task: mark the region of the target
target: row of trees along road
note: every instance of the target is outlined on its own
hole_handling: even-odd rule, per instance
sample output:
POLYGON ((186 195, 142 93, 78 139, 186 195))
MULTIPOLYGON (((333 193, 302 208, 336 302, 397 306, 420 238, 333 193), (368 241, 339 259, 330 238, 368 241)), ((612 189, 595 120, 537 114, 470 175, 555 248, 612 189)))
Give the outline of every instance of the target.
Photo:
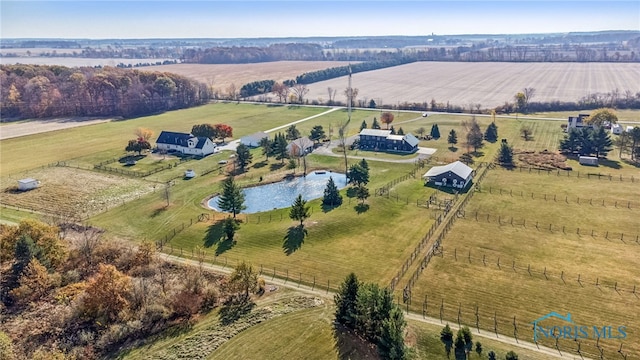
POLYGON ((108 67, 98 69, 89 67, 71 68, 60 66, 19 65, 0 65, 0 110, 4 120, 14 118, 35 118, 69 116, 113 116, 132 117, 152 114, 162 111, 185 108, 205 104, 213 97, 211 91, 206 85, 172 73, 149 72, 108 67))
POLYGON ((406 324, 402 310, 393 301, 393 293, 387 288, 380 288, 378 284, 360 282, 355 274, 351 273, 344 280, 334 298, 336 306, 335 318, 336 322, 358 334, 376 345, 382 359, 408 359, 408 352, 404 342, 404 335, 406 324))
MULTIPOLYGON (((470 358, 474 345, 472 333, 468 327, 464 326, 459 329, 454 340, 454 335, 448 323, 440 332, 440 341, 444 344, 447 357, 450 358, 451 350, 454 349, 454 356, 456 360, 465 360, 470 358)), ((479 342, 475 342, 475 351, 480 359, 481 358, 484 350, 482 344, 479 342)), ((514 351, 509 351, 505 356, 505 360, 518 360, 518 356, 514 351)), ((489 351, 486 357, 490 360, 497 360, 497 354, 493 351, 489 351)))

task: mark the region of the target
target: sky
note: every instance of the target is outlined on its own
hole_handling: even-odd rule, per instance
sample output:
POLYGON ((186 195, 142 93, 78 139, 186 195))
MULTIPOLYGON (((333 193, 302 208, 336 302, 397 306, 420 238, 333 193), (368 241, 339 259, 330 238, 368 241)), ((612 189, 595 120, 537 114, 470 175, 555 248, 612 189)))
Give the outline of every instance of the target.
POLYGON ((204 1, 111 1, 107 0, 75 1, 50 0, 46 1, 0 1, 0 38, 81 38, 85 39, 142 38, 224 38, 411 35, 502 34, 544 33, 613 30, 640 30, 640 1, 556 1, 548 0, 526 1, 428 1, 292 1, 204 1))

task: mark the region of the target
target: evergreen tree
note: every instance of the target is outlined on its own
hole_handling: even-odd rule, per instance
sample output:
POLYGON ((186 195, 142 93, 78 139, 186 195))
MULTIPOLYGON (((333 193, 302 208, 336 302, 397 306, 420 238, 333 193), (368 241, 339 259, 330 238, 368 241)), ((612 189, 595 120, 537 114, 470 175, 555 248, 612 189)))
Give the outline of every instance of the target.
POLYGON ((612 149, 613 144, 609 134, 603 126, 599 126, 596 130, 593 130, 591 135, 592 139, 594 152, 598 159, 600 156, 605 157, 612 149))
POLYGON ((505 359, 508 360, 518 360, 518 356, 514 351, 510 351, 506 354, 505 359))
POLYGON ((397 135, 405 135, 405 133, 402 127, 401 126, 398 130, 397 135))
POLYGON ((218 204, 219 208, 223 211, 230 212, 233 214, 233 218, 236 218, 236 214, 247 208, 244 204, 245 199, 244 195, 242 191, 235 182, 233 177, 229 176, 223 181, 222 188, 222 193, 218 200, 218 204))
POLYGON ((355 329, 357 314, 357 297, 360 284, 355 273, 350 273, 345 279, 341 285, 339 291, 335 294, 334 299, 336 306, 336 321, 352 329, 355 329))
POLYGON ((312 129, 310 133, 309 139, 315 142, 318 142, 322 140, 327 137, 326 136, 323 128, 321 125, 317 125, 312 128, 312 129))
POLYGON ((457 134, 453 128, 449 133, 448 138, 448 142, 453 148, 453 145, 457 144, 458 140, 457 139, 457 134))
POLYGON ((449 325, 447 324, 441 331, 440 336, 441 343, 442 341, 445 346, 445 350, 447 355, 447 358, 449 358, 451 350, 453 346, 453 333, 449 325))
POLYGON ((302 226, 305 219, 310 218, 310 211, 309 213, 310 208, 306 204, 307 202, 303 199, 300 193, 292 205, 289 215, 292 220, 300 221, 300 226, 302 226))
POLYGON ((342 204, 343 199, 339 192, 339 190, 331 176, 327 183, 327 185, 324 191, 324 195, 323 199, 322 204, 326 206, 338 206, 342 204))
POLYGON ((560 150, 564 153, 573 154, 580 150, 581 137, 580 131, 575 128, 570 128, 567 133, 564 137, 560 142, 560 150))
POLYGON ((360 131, 361 131, 367 128, 367 125, 366 120, 363 120, 360 127, 360 131))
POLYGON ((433 139, 439 139, 441 135, 440 136, 439 128, 437 124, 433 124, 431 128, 430 134, 433 139))
POLYGON ((364 205, 364 202, 370 195, 368 188, 362 183, 361 183, 357 185, 356 190, 356 197, 360 200, 361 200, 364 205))
POLYGON ((513 151, 512 147, 508 145, 506 141, 503 141, 499 150, 498 157, 498 163, 504 166, 512 166, 513 164, 513 151))
POLYGON ((375 116, 373 120, 372 127, 370 128, 375 129, 381 129, 381 127, 376 117, 375 116))
POLYGON ((378 349, 379 353, 383 359, 395 359, 400 360, 406 358, 406 348, 404 344, 404 331, 406 324, 402 311, 397 306, 393 306, 387 319, 382 322, 382 330, 378 344, 378 349))
POLYGON ((593 131, 587 127, 583 127, 579 132, 580 144, 580 155, 591 155, 595 150, 593 141, 593 137, 592 135, 593 131))
POLYGON ((491 360, 496 360, 497 358, 497 356, 495 352, 491 350, 492 351, 489 351, 487 355, 488 355, 488 359, 491 360))
POLYGON ((464 336, 462 332, 462 329, 459 329, 456 336, 454 343, 454 354, 456 359, 466 359, 466 348, 464 336))
POLYGON ((484 135, 484 139, 490 142, 494 142, 497 141, 498 137, 498 130, 497 125, 493 121, 487 128, 484 135))
POLYGON ((357 186, 361 184, 367 184, 369 181, 369 174, 368 169, 363 168, 360 164, 353 164, 349 169, 347 176, 349 183, 357 186))
POLYGON ((246 145, 242 144, 239 144, 236 149, 236 162, 243 172, 244 171, 246 166, 252 162, 252 155, 249 149, 246 145))
POLYGON ((482 345, 479 341, 475 343, 475 350, 478 355, 479 358, 483 357, 482 356, 482 352, 483 350, 482 345))
POLYGON ((297 129, 295 125, 291 125, 287 128, 286 133, 286 139, 284 140, 291 140, 289 141, 295 140, 301 137, 300 131, 297 129))
POLYGON ((375 99, 371 99, 369 103, 369 108, 376 108, 377 105, 375 101, 373 100, 375 99))
POLYGON ((282 163, 284 163, 284 159, 288 158, 288 154, 287 147, 288 144, 284 134, 280 133, 277 133, 274 138, 274 139, 271 143, 271 147, 270 154, 276 158, 277 160, 281 160, 282 163))
POLYGON ((394 126, 391 126, 389 130, 391 131, 390 133, 391 135, 395 135, 396 133, 394 126))
POLYGON ((40 259, 42 258, 42 251, 28 234, 22 234, 15 245, 14 256, 15 261, 12 266, 11 271, 11 276, 9 279, 7 291, 17 287, 19 284, 19 280, 25 269, 33 258, 40 259))
POLYGON ((272 141, 267 137, 265 137, 260 140, 259 144, 262 148, 262 154, 265 155, 267 160, 271 154, 271 147, 272 141))
POLYGON ((367 171, 367 175, 369 171, 369 166, 367 160, 363 158, 359 163, 360 166, 367 171))

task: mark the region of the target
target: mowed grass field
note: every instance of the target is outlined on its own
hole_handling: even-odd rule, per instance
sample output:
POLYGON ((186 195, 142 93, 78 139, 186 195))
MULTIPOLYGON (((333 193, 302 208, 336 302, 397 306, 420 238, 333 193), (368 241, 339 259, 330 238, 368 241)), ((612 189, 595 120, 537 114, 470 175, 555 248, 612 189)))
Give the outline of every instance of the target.
MULTIPOLYGON (((425 295, 427 299, 427 316, 438 317, 443 303, 443 318, 456 322, 460 311, 461 322, 475 327, 477 305, 480 327, 493 332, 496 316, 498 332, 510 336, 514 335, 513 321, 517 322, 517 338, 533 341, 532 321, 552 311, 562 314, 570 313, 576 324, 590 326, 627 326, 627 340, 603 339, 599 342, 607 358, 616 356, 621 342, 630 359, 640 355, 640 348, 636 347, 640 334, 640 282, 640 243, 636 242, 640 229, 639 182, 591 179, 502 170, 490 170, 481 185, 481 191, 476 193, 466 208, 464 218, 458 219, 443 241, 443 255, 434 257, 413 288, 411 309, 422 312, 425 295), (616 201, 625 205, 616 207, 616 201)), ((586 356, 594 358, 600 355, 593 339, 582 339, 581 351, 586 356)), ((560 351, 574 353, 577 349, 576 341, 560 339, 560 351)), ((540 340, 541 344, 554 347, 554 340, 540 340)), ((551 322, 543 325, 563 325, 551 322)))
MULTIPOLYGON (((405 102, 429 103, 433 97, 437 102, 454 104, 468 107, 468 104, 481 104, 484 109, 512 102, 515 94, 526 87, 536 88, 536 94, 532 101, 575 101, 584 96, 595 93, 606 93, 616 89, 622 92, 629 90, 633 93, 640 91, 640 83, 634 79, 640 78, 640 64, 584 63, 486 63, 418 62, 400 66, 355 74, 352 78, 352 86, 359 89, 358 99, 374 99, 379 106, 405 102)), ((346 88, 347 81, 346 76, 309 85, 310 90, 306 97, 311 100, 327 99, 327 87, 342 89, 346 88)))
POLYGON ((155 134, 151 141, 155 145, 155 140, 162 130, 181 132, 190 132, 193 125, 205 123, 225 123, 233 128, 236 139, 260 130, 265 130, 326 111, 326 108, 319 108, 288 106, 273 106, 227 103, 217 103, 183 110, 167 112, 163 114, 51 132, 0 141, 0 150, 2 154, 0 161, 0 174, 11 174, 31 169, 54 162, 79 158, 86 158, 92 155, 100 155, 86 161, 92 164, 118 156, 122 156, 128 140, 135 138, 134 131, 139 127, 151 129, 155 134))

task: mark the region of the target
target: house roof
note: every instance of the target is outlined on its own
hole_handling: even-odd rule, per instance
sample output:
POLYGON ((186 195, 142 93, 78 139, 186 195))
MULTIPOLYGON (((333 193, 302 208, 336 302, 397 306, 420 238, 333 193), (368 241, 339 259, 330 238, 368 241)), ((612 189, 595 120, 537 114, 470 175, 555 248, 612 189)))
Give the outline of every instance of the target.
POLYGON ((441 166, 435 166, 428 170, 422 177, 432 177, 437 176, 450 171, 454 173, 463 179, 467 179, 472 172, 474 170, 460 161, 455 162, 447 165, 441 166))
POLYGON ((264 138, 268 138, 268 136, 265 132, 261 131, 248 135, 247 135, 241 138, 241 141, 255 142, 259 142, 260 140, 264 138))
POLYGON ((19 183, 26 184, 33 182, 37 182, 37 180, 33 178, 24 178, 26 179, 22 179, 18 180, 19 183))
POLYGON ((404 138, 407 143, 412 146, 416 146, 419 144, 419 140, 412 134, 409 133, 409 134, 404 135, 404 138))
POLYGON ((389 137, 387 136, 391 135, 391 131, 390 130, 372 129, 362 129, 359 135, 374 136, 389 137))
POLYGON ((304 150, 313 146, 314 142, 311 140, 306 136, 305 136, 292 141, 289 145, 293 145, 294 144, 300 148, 304 150))
POLYGON ((189 133, 180 133, 176 132, 162 131, 156 141, 156 143, 170 144, 184 146, 186 147, 188 139, 192 138, 194 136, 189 133))
MULTIPOLYGON (((155 143, 178 145, 184 147, 188 147, 188 140, 195 137, 195 136, 189 133, 180 133, 176 132, 162 131, 155 143)), ((202 149, 206 143, 209 139, 206 137, 197 137, 198 141, 195 148, 202 149)))

